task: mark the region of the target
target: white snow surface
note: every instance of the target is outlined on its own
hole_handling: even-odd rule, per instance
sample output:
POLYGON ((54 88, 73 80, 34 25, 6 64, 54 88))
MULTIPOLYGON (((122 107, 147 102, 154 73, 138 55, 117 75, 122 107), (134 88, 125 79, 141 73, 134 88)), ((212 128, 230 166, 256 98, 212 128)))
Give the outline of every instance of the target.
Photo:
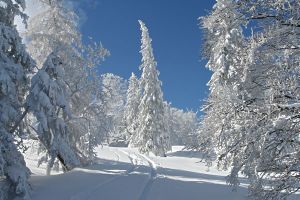
MULTIPOLYGON (((34 200, 105 200, 209 200, 241 200, 246 199, 247 193, 247 184, 245 179, 240 179, 241 185, 237 192, 233 192, 225 180, 227 173, 219 171, 213 166, 209 170, 201 160, 199 154, 195 152, 185 151, 180 146, 173 147, 172 152, 167 153, 168 157, 156 157, 153 155, 143 155, 133 148, 124 148, 103 146, 97 148, 97 159, 93 165, 85 168, 77 168, 67 173, 54 173, 50 176, 45 175, 45 166, 41 165, 38 169, 36 165, 37 156, 29 151, 25 156, 27 164, 33 173, 30 180, 33 191, 32 196, 34 200)), ((300 199, 300 197, 296 195, 288 200, 300 199)))

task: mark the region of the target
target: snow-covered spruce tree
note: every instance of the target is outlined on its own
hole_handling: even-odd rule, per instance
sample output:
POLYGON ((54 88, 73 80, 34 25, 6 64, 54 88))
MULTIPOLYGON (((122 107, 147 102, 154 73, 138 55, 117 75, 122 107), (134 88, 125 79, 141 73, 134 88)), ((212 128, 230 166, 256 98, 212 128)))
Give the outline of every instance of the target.
MULTIPOLYGON (((201 131, 208 130, 214 133, 213 137, 206 141, 213 140, 205 144, 217 144, 215 149, 219 159, 219 166, 223 168, 231 168, 231 172, 228 178, 228 182, 236 187, 239 183, 237 174, 242 173, 248 177, 251 183, 249 187, 251 197, 258 200, 281 199, 299 190, 299 129, 298 125, 299 79, 299 33, 299 15, 300 1, 281 1, 277 0, 267 1, 250 1, 241 0, 232 1, 220 10, 219 14, 214 11, 211 16, 204 19, 206 23, 211 19, 224 19, 224 13, 238 13, 239 17, 231 19, 230 24, 243 25, 252 29, 252 35, 246 38, 243 44, 244 53, 240 54, 238 62, 242 68, 238 67, 238 75, 234 85, 238 85, 237 90, 230 86, 228 92, 223 92, 221 86, 216 94, 211 93, 206 109, 206 116, 201 131), (214 116, 224 113, 223 118, 227 120, 217 127, 218 121, 214 116), (225 105, 229 103, 233 107, 222 106, 215 106, 217 98, 225 105), (228 95, 228 93, 236 95, 228 95), (222 112, 226 108, 226 112, 222 112)), ((229 53, 233 59, 237 57, 234 51, 229 53)), ((214 9, 218 9, 218 5, 224 1, 218 1, 214 9)), ((214 44, 208 40, 207 44, 214 44)), ((223 36, 216 34, 217 38, 223 36)), ((205 26, 208 30, 211 26, 205 26)), ((212 48, 208 51, 213 53, 212 48)), ((208 35, 214 32, 207 32, 208 35)), ((232 40, 231 45, 235 46, 232 40)))
MULTIPOLYGON (((166 101, 162 102, 164 103, 164 118, 165 128, 167 135, 171 136, 171 135, 172 127, 172 115, 171 111, 172 107, 171 108, 171 103, 170 103, 166 101)), ((171 137, 170 138, 169 142, 171 141, 171 137)))
POLYGON ((46 148, 50 157, 47 168, 47 174, 49 174, 56 158, 60 161, 64 168, 64 170, 69 170, 80 164, 76 151, 71 147, 69 139, 71 134, 65 122, 71 115, 69 106, 66 95, 66 86, 64 80, 63 60, 53 51, 48 57, 44 65, 32 79, 32 87, 28 99, 28 105, 33 112, 39 122, 37 130, 38 137, 43 146, 46 148))
POLYGON ((21 199, 26 200, 30 199, 30 187, 28 182, 28 178, 30 174, 29 170, 26 166, 23 156, 19 150, 21 149, 20 134, 22 131, 19 126, 23 115, 21 111, 25 112, 23 108, 26 93, 29 87, 29 81, 28 76, 32 71, 35 64, 31 58, 27 53, 20 37, 14 25, 14 17, 19 16, 26 22, 27 16, 21 11, 25 9, 25 2, 19 0, 15 1, 9 0, 0 0, 0 84, 0 181, 0 199, 2 200, 21 199))
POLYGON ((138 124, 137 125, 138 107, 140 102, 141 96, 140 86, 139 81, 135 74, 133 72, 130 78, 127 93, 127 99, 124 112, 122 124, 123 127, 121 129, 126 138, 126 141, 128 141, 130 146, 135 146, 132 142, 134 141, 134 137, 136 136, 138 124))
POLYGON ((142 73, 140 81, 142 93, 141 101, 139 107, 138 123, 139 123, 136 140, 134 142, 138 147, 140 152, 145 153, 152 152, 156 155, 161 156, 165 156, 166 152, 166 144, 168 144, 169 137, 166 133, 166 127, 164 119, 165 114, 164 109, 163 94, 161 90, 161 82, 158 78, 159 74, 158 70, 156 68, 157 64, 154 58, 153 52, 151 44, 151 39, 149 36, 148 29, 142 21, 139 21, 141 28, 142 34, 142 38, 141 40, 142 44, 141 48, 142 60, 142 64, 140 68, 142 71, 142 73))
POLYGON ((68 101, 73 118, 65 121, 71 133, 70 138, 71 144, 80 156, 83 162, 92 160, 94 154, 92 149, 99 144, 103 133, 104 133, 102 124, 104 124, 103 120, 104 116, 103 106, 101 94, 102 94, 99 82, 99 77, 96 68, 100 63, 109 53, 101 44, 87 45, 83 45, 78 26, 78 17, 75 12, 65 5, 65 1, 59 0, 45 1, 40 1, 45 4, 45 9, 41 13, 34 17, 29 22, 29 26, 26 35, 28 50, 38 63, 40 67, 50 53, 55 50, 64 63, 63 68, 65 72, 64 80, 67 86, 66 91, 68 95, 68 101))
POLYGON ((164 126, 165 131, 163 132, 161 137, 165 138, 164 145, 163 144, 164 152, 166 152, 172 149, 171 139, 172 123, 169 123, 172 121, 171 108, 171 103, 164 101, 164 116, 163 120, 164 126))

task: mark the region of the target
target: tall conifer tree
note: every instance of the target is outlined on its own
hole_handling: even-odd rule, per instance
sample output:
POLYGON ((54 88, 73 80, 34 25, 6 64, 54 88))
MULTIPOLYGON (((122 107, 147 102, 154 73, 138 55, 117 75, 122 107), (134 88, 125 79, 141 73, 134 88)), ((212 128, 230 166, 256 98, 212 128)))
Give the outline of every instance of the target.
POLYGON ((141 21, 139 21, 141 27, 142 35, 141 44, 142 64, 140 67, 142 74, 140 82, 142 91, 142 96, 141 101, 139 107, 139 113, 138 120, 139 126, 138 130, 137 145, 139 147, 139 151, 145 153, 152 152, 156 155, 165 156, 165 145, 168 144, 169 137, 166 133, 166 129, 164 117, 164 110, 163 94, 161 88, 161 82, 158 77, 159 73, 157 69, 157 64, 154 57, 152 46, 151 44, 152 40, 149 35, 148 30, 144 23, 141 21))

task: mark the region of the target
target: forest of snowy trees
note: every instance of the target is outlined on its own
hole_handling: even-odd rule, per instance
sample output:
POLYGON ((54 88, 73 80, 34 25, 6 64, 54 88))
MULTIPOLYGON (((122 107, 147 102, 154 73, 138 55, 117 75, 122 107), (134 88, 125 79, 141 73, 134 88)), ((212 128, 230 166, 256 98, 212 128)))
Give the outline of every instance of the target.
POLYGON ((204 57, 208 59, 207 68, 211 70, 213 74, 209 83, 210 93, 202 110, 205 114, 199 129, 199 149, 206 153, 206 159, 209 163, 216 155, 219 169, 229 169, 230 173, 227 180, 230 185, 237 187, 240 183, 238 178, 241 174, 247 177, 250 183, 249 188, 250 196, 254 199, 260 200, 269 199, 275 200, 284 198, 300 189, 300 165, 299 98, 300 92, 299 87, 300 59, 299 54, 300 42, 299 38, 300 28, 300 0, 258 0, 254 1, 236 0, 218 0, 209 16, 199 18, 205 33, 204 57))
POLYGON ((149 31, 144 22, 139 20, 141 35, 141 55, 140 76, 133 73, 128 80, 112 73, 100 74, 99 67, 111 53, 98 41, 84 42, 79 26, 79 17, 75 11, 66 5, 67 0, 35 0, 44 6, 42 11, 30 18, 25 14, 26 0, 0 0, 0 200, 30 200, 32 189, 28 181, 31 174, 22 155, 30 148, 27 144, 34 143, 34 150, 40 156, 37 165, 46 164, 48 176, 58 165, 65 173, 77 167, 90 165, 96 158, 95 148, 100 145, 121 146, 137 148, 140 153, 164 157, 173 145, 182 145, 188 150, 200 152, 203 159, 209 167, 216 163, 219 170, 228 170, 227 183, 235 189, 240 185, 239 176, 247 177, 249 184, 248 188, 250 198, 257 200, 277 200, 284 199, 300 189, 300 91, 299 87, 300 69, 300 0, 217 0, 211 12, 206 16, 199 18, 201 28, 204 32, 203 57, 208 61, 206 67, 213 73, 208 83, 209 94, 199 113, 176 108, 164 98, 158 69, 160 65, 156 62, 149 31), (19 32, 15 23, 16 17, 21 18, 26 27, 24 32, 19 32))

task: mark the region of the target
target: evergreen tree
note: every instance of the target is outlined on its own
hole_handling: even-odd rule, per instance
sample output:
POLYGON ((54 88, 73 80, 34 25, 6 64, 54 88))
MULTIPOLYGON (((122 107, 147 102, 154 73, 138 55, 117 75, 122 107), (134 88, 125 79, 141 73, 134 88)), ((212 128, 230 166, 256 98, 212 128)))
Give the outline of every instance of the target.
POLYGON ((50 54, 43 67, 32 79, 32 85, 31 92, 28 98, 28 102, 31 109, 39 122, 37 130, 38 137, 43 146, 45 147, 50 157, 48 163, 47 174, 50 174, 50 170, 53 166, 56 157, 61 162, 65 170, 69 170, 80 164, 80 163, 74 149, 72 149, 69 141, 70 133, 65 122, 71 115, 66 95, 66 87, 64 80, 63 61, 54 53, 50 54))
POLYGON ((153 52, 151 44, 151 39, 149 36, 148 29, 142 21, 139 21, 141 28, 142 34, 142 38, 141 40, 142 44, 141 48, 142 60, 142 64, 140 68, 142 71, 142 75, 140 81, 141 86, 142 90, 142 96, 139 108, 138 122, 139 124, 137 135, 137 141, 135 142, 139 148, 139 151, 143 153, 153 152, 156 155, 165 156, 166 150, 166 146, 170 137, 165 135, 166 131, 166 127, 164 119, 165 114, 164 109, 163 94, 161 90, 161 82, 158 78, 159 74, 158 70, 156 68, 157 64, 154 58, 153 52))
POLYGON ((0 200, 19 199, 27 200, 30 199, 30 187, 28 182, 28 178, 30 174, 29 170, 26 166, 23 156, 19 150, 22 149, 22 144, 21 135, 23 130, 20 127, 22 116, 22 110, 25 114, 27 112, 24 107, 26 91, 28 91, 29 85, 29 75, 32 71, 35 64, 31 58, 27 53, 20 37, 14 25, 14 20, 16 16, 20 16, 24 21, 26 23, 27 16, 21 11, 25 9, 25 1, 0 0, 0 5, 0 87, 0 177, 3 178, 0 190, 0 200))
POLYGON ((123 125, 122 129, 126 138, 127 142, 128 141, 130 146, 135 146, 134 144, 137 128, 138 126, 137 121, 138 111, 138 107, 140 102, 141 94, 139 81, 135 74, 133 72, 130 78, 127 93, 127 99, 125 107, 124 115, 123 120, 123 125))
POLYGON ((161 137, 164 138, 163 151, 166 152, 172 149, 171 139, 172 129, 172 123, 170 123, 172 117, 171 114, 171 105, 172 104, 165 101, 163 102, 164 106, 164 115, 163 119, 164 127, 164 132, 161 133, 161 137))

